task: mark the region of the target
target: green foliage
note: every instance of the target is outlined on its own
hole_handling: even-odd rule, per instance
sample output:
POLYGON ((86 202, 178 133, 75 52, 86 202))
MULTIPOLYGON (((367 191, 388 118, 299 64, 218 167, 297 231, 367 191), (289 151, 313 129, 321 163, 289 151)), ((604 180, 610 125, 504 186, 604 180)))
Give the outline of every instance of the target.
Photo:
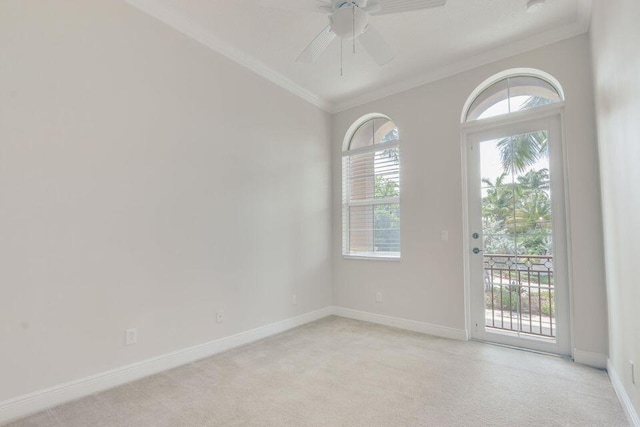
MULTIPOLYGON (((392 252, 396 252, 400 250, 400 208, 398 203, 385 204, 375 205, 374 210, 374 246, 377 251, 392 252)), ((398 197, 400 195, 398 182, 381 175, 376 175, 375 180, 375 199, 398 197)), ((381 158, 389 159, 393 162, 398 162, 399 160, 397 148, 386 150, 380 154, 381 158)))
POLYGON ((486 253, 499 254, 511 254, 515 253, 515 242, 512 235, 507 232, 503 225, 503 222, 499 221, 491 222, 491 218, 483 218, 484 222, 483 226, 484 234, 484 245, 486 253))
POLYGON ((551 208, 549 171, 545 168, 526 170, 548 153, 548 143, 545 131, 528 134, 501 140, 497 143, 504 172, 493 182, 486 178, 481 179, 487 191, 482 201, 482 209, 485 251, 489 253, 500 254, 513 254, 517 251, 522 254, 537 255, 544 255, 552 253, 551 228, 551 208), (516 179, 512 178, 516 174, 520 174, 516 179))
POLYGON ((399 196, 399 190, 398 185, 396 182, 386 178, 383 176, 379 175, 375 177, 375 198, 395 197, 399 196))
POLYGON ((553 306, 553 302, 548 291, 544 292, 541 292, 541 297, 542 303, 541 312, 545 315, 551 315, 552 313, 553 306))
POLYGON ((543 157, 548 155, 548 139, 545 132, 535 132, 527 134, 512 137, 504 138, 497 142, 497 146, 500 150, 500 156, 503 168, 507 172, 522 173, 530 166, 534 164, 543 157))
POLYGON ((494 292, 495 303, 494 307, 501 310, 506 311, 508 310, 517 311, 519 306, 519 295, 517 290, 515 287, 505 286, 498 292, 494 292))
POLYGON ((527 288, 507 285, 499 286, 494 285, 492 290, 491 288, 485 291, 485 300, 486 308, 489 309, 529 313, 532 315, 545 315, 549 316, 555 312, 554 306, 553 295, 548 291, 539 291, 533 288, 530 295, 527 288))

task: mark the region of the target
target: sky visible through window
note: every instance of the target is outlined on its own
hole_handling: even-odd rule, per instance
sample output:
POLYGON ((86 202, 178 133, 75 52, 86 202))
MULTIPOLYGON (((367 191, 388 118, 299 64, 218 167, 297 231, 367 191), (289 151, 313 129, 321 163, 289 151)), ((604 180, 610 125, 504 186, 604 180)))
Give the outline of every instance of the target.
MULTIPOLYGON (((482 178, 486 178, 493 182, 504 173, 504 169, 500 160, 500 153, 496 146, 498 139, 490 141, 483 141, 480 145, 482 164, 482 178)), ((483 112, 478 118, 478 120, 497 116, 507 114, 511 112, 520 111, 522 106, 532 97, 528 96, 516 96, 509 99, 505 99, 493 105, 483 112)), ((531 166, 528 170, 538 170, 542 168, 548 167, 548 159, 542 158, 535 164, 531 166)), ((482 196, 486 195, 484 191, 482 196)))

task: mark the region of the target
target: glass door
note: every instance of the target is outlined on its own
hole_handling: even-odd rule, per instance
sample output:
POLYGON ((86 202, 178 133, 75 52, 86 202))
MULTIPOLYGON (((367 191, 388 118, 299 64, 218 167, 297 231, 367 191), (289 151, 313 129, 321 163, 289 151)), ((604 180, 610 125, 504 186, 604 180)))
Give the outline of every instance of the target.
POLYGON ((468 169, 470 268, 472 336, 479 339, 561 354, 569 354, 568 325, 568 282, 567 277, 564 199, 564 184, 562 168, 559 118, 508 124, 470 136, 468 147, 468 169))

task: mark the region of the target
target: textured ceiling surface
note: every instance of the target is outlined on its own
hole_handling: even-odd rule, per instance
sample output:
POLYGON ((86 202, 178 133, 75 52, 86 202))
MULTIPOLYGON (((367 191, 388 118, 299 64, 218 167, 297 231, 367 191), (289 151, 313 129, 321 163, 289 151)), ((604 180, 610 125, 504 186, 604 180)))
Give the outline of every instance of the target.
POLYGON ((181 0, 126 0, 135 6, 299 95, 329 111, 337 111, 505 57, 586 32, 589 20, 590 0, 547 0, 545 7, 536 13, 529 14, 526 10, 527 0, 448 0, 445 7, 387 15, 372 16, 370 20, 396 52, 395 59, 382 67, 378 66, 356 41, 355 55, 350 41, 345 41, 341 75, 341 43, 337 38, 314 64, 297 63, 296 58, 328 22, 328 16, 316 11, 317 0, 247 0, 239 1, 181 0))

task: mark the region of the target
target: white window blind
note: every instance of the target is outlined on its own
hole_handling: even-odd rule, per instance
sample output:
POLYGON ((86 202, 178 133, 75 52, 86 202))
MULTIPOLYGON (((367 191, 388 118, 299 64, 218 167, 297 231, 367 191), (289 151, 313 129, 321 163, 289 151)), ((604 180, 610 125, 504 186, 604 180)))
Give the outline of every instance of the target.
POLYGON ((358 143, 358 148, 349 149, 343 153, 343 255, 398 258, 400 253, 400 157, 397 130, 390 120, 385 120, 381 123, 365 123, 355 132, 352 142, 362 138, 361 131, 372 135, 371 144, 358 143))

